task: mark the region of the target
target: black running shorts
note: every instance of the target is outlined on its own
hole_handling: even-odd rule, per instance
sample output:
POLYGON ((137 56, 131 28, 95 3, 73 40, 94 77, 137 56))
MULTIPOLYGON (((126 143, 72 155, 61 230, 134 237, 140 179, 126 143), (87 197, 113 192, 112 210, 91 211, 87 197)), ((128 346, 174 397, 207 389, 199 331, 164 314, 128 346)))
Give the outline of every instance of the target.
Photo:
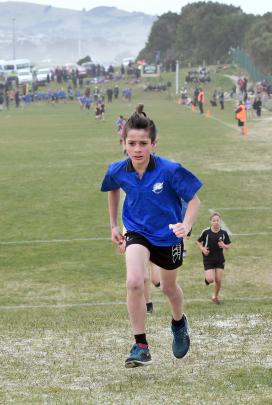
POLYGON ((145 246, 149 250, 150 254, 150 261, 160 267, 167 270, 172 270, 176 269, 182 265, 183 259, 183 241, 174 246, 156 246, 151 244, 146 238, 139 234, 135 232, 129 232, 129 231, 125 234, 126 248, 133 244, 139 244, 145 246))
POLYGON ((208 262, 204 262, 204 270, 206 271, 212 269, 224 269, 225 262, 210 262, 206 261, 208 262))

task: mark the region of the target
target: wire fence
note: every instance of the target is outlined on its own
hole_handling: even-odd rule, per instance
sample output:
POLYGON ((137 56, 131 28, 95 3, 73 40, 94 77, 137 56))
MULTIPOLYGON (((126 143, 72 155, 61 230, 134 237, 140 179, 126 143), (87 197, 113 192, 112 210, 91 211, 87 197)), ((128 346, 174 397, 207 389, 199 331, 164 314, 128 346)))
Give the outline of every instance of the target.
POLYGON ((272 81, 272 76, 270 75, 265 74, 259 71, 257 67, 254 65, 249 56, 246 52, 241 49, 237 48, 236 49, 232 48, 231 51, 232 58, 234 63, 238 64, 244 68, 249 74, 251 78, 255 83, 258 82, 266 81, 271 83, 272 81))

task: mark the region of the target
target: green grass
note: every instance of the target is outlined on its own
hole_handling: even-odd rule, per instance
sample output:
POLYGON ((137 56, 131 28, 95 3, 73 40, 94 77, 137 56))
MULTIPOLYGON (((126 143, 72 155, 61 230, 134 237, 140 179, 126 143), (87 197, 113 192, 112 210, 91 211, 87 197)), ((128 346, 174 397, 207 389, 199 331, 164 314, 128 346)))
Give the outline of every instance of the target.
MULTIPOLYGON (((120 100, 107 107, 105 122, 95 122, 93 114, 82 112, 76 103, 60 104, 55 106, 39 104, 28 106, 25 111, 12 109, 0 113, 0 227, 1 231, 0 246, 1 273, 0 296, 0 403, 7 404, 228 404, 271 404, 272 391, 271 358, 271 271, 272 253, 271 204, 272 196, 270 115, 266 112, 262 121, 249 120, 249 138, 241 138, 236 126, 233 101, 226 101, 226 110, 213 109, 211 120, 176 104, 172 93, 170 101, 167 93, 143 93, 141 84, 133 88, 133 99, 131 105, 120 100), (169 306, 159 290, 151 289, 156 312, 148 318, 147 329, 154 365, 143 369, 126 370, 123 363, 132 342, 132 337, 125 305, 125 263, 110 241, 106 195, 98 191, 108 163, 122 158, 114 123, 120 113, 129 116, 138 102, 143 102, 160 130, 157 153, 183 163, 202 179, 204 186, 199 194, 202 202, 198 221, 188 242, 189 253, 179 274, 185 297, 186 312, 190 321, 192 346, 189 354, 181 361, 174 359, 171 353, 171 336, 169 330, 169 306), (232 232, 233 247, 228 253, 221 297, 224 304, 216 307, 210 300, 212 289, 203 284, 202 261, 194 242, 201 230, 208 225, 209 212, 211 208, 220 210, 224 221, 232 232)), ((205 87, 208 99, 215 86, 231 87, 229 80, 216 74, 211 84, 205 87)))

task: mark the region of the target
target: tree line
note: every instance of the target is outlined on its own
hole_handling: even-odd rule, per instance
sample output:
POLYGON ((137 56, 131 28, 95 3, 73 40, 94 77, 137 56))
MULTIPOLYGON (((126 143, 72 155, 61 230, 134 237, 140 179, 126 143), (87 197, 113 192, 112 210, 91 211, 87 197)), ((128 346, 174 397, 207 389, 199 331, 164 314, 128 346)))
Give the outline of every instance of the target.
POLYGON ((144 49, 139 52, 138 59, 144 59, 149 63, 153 63, 158 56, 154 56, 160 54, 160 62, 166 63, 177 59, 186 64, 189 63, 196 65, 201 64, 204 59, 207 64, 224 63, 230 62, 230 48, 242 48, 247 52, 256 66, 265 73, 271 74, 272 66, 272 13, 267 13, 262 16, 244 13, 241 8, 209 1, 211 2, 200 2, 189 4, 182 8, 180 14, 169 12, 162 15, 154 22, 147 42, 144 49))

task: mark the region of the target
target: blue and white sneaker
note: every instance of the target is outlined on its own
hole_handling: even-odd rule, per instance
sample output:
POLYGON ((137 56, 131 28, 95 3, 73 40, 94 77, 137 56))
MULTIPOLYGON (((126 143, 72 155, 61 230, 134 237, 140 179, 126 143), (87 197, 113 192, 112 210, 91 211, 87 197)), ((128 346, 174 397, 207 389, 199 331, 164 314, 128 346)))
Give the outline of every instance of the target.
POLYGON ((146 366, 151 364, 152 362, 148 346, 147 348, 141 348, 138 344, 134 344, 131 349, 129 357, 126 359, 125 363, 125 367, 128 368, 132 368, 140 366, 146 366))
POLYGON ((185 326, 183 327, 177 327, 173 325, 171 325, 171 329, 173 334, 173 340, 172 347, 173 353, 176 358, 183 358, 187 353, 189 349, 190 345, 190 341, 188 327, 188 322, 186 317, 184 313, 185 326))

